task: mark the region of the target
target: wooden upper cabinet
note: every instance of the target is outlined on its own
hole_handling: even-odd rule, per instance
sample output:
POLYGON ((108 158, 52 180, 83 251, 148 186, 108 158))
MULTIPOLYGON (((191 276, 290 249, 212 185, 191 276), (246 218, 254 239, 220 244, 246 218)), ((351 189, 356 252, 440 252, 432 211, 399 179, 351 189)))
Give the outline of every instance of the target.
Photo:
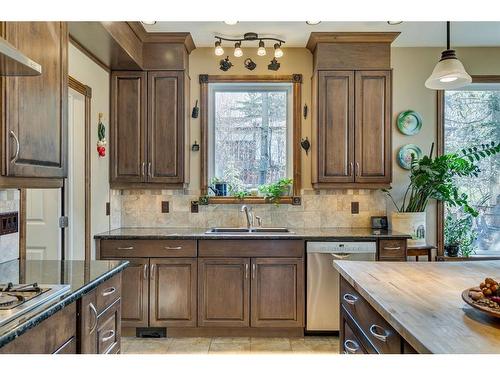
POLYGON ((318 133, 317 137, 318 143, 318 164, 317 183, 354 182, 353 167, 354 155, 354 71, 319 71, 318 76, 318 133))
POLYGON ((357 71, 355 88, 356 94, 355 139, 356 181, 362 183, 390 183, 391 179, 391 90, 391 71, 357 71))
POLYGON ((184 180, 184 108, 184 73, 179 71, 148 72, 148 181, 155 183, 182 184, 184 180))
POLYGON ((164 259, 152 258, 151 263, 150 306, 150 327, 196 327, 197 303, 197 258, 178 258, 164 259))
POLYGON ((303 259, 291 258, 256 258, 252 260, 251 305, 251 327, 303 327, 304 323, 304 266, 303 259))
POLYGON ((198 258, 198 326, 203 327, 248 327, 249 323, 250 281, 249 276, 250 258, 198 258))
POLYGON ((129 267, 123 270, 122 281, 121 312, 121 321, 123 327, 148 327, 149 321, 149 259, 126 259, 130 261, 129 267))
POLYGON ((2 154, 2 175, 7 177, 62 178, 67 176, 67 113, 68 97, 67 93, 68 55, 68 31, 66 22, 3 22, 0 28, 0 32, 8 42, 42 66, 42 75, 32 77, 3 77, 0 95, 3 145, 2 154))
POLYGON ((146 177, 146 150, 145 146, 146 132, 146 89, 147 85, 145 72, 127 72, 117 71, 112 73, 111 82, 111 119, 110 134, 111 138, 110 151, 110 183, 120 183, 143 182, 146 177))

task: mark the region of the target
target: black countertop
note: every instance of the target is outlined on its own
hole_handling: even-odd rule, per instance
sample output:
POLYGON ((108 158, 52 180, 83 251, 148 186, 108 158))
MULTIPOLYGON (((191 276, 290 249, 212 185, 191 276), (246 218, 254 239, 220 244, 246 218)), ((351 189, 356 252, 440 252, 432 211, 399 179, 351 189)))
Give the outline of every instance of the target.
POLYGON ((146 239, 254 239, 299 239, 311 241, 346 240, 375 240, 379 238, 411 238, 410 235, 400 233, 387 230, 377 230, 369 228, 306 228, 296 229, 290 228, 291 232, 285 233, 204 233, 211 228, 121 228, 94 235, 95 239, 111 240, 123 239, 127 240, 146 239))
POLYGON ((76 300, 89 291, 121 271, 128 266, 129 261, 91 261, 86 264, 82 261, 26 261, 25 280, 20 280, 19 273, 19 261, 16 260, 0 264, 0 283, 31 283, 36 282, 40 284, 70 284, 70 290, 62 296, 26 313, 19 318, 5 325, 0 328, 0 347, 6 344, 76 300))

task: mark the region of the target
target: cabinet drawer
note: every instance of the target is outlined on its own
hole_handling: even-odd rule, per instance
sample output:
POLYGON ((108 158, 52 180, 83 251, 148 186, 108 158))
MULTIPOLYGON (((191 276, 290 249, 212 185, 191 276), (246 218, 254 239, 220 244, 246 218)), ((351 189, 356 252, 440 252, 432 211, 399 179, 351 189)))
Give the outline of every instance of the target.
POLYGON ((387 354, 400 354, 402 340, 398 333, 369 305, 370 304, 341 277, 341 304, 346 310, 363 333, 378 353, 387 354))
POLYGON ((363 346, 361 341, 355 334, 353 329, 345 318, 342 318, 343 340, 341 346, 340 352, 344 354, 368 354, 367 350, 363 346))
POLYGON ((137 258, 154 257, 158 258, 167 257, 197 257, 197 251, 196 240, 100 240, 100 258, 124 258, 133 257, 137 258))
POLYGON ((102 312, 108 307, 113 304, 116 300, 120 298, 121 292, 121 272, 106 281, 97 287, 96 292, 96 306, 98 313, 102 312))
POLYGON ((406 239, 392 239, 390 240, 379 240, 379 260, 399 260, 406 261, 406 239))
POLYGON ((72 337, 58 349, 52 354, 77 354, 77 352, 76 337, 72 337))
POLYGON ((299 258, 303 257, 304 251, 304 240, 215 240, 203 240, 199 242, 199 257, 282 257, 299 258))
POLYGON ((118 300, 104 312, 98 317, 97 336, 97 354, 106 354, 116 352, 118 347, 120 346, 121 328, 120 300, 118 300))

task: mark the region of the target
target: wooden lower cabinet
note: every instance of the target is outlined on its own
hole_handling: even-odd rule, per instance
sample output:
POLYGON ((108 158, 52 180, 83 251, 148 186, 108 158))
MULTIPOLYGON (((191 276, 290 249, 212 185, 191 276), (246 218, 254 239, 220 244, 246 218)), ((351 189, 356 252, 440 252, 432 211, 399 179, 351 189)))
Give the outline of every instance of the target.
POLYGON ((121 319, 123 327, 147 327, 149 323, 149 259, 129 258, 130 265, 123 271, 122 284, 122 310, 121 319))
POLYGON ((97 343, 97 354, 109 354, 114 352, 120 347, 121 331, 121 317, 120 300, 117 300, 114 304, 109 307, 99 316, 96 329, 97 343))
POLYGON ((250 285, 249 273, 250 263, 250 258, 198 258, 198 326, 203 327, 249 327, 250 285))
POLYGON ((303 259, 289 258, 254 258, 252 262, 251 303, 251 327, 302 327, 304 324, 304 266, 303 259))
POLYGON ((196 258, 151 258, 150 263, 150 327, 196 327, 197 303, 197 262, 196 258))

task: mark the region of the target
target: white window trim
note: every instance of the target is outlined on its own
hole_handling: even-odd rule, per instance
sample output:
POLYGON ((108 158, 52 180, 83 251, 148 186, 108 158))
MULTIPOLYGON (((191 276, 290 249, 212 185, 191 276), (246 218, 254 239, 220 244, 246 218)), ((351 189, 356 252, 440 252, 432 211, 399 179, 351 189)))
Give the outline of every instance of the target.
POLYGON ((274 82, 266 83, 250 83, 208 83, 208 136, 207 164, 208 168, 207 173, 207 177, 208 185, 214 176, 215 164, 215 102, 214 100, 215 92, 225 92, 264 91, 273 91, 282 90, 287 92, 287 106, 286 129, 287 150, 286 161, 287 159, 286 178, 293 178, 293 130, 294 126, 293 121, 293 83, 278 83, 274 82))

